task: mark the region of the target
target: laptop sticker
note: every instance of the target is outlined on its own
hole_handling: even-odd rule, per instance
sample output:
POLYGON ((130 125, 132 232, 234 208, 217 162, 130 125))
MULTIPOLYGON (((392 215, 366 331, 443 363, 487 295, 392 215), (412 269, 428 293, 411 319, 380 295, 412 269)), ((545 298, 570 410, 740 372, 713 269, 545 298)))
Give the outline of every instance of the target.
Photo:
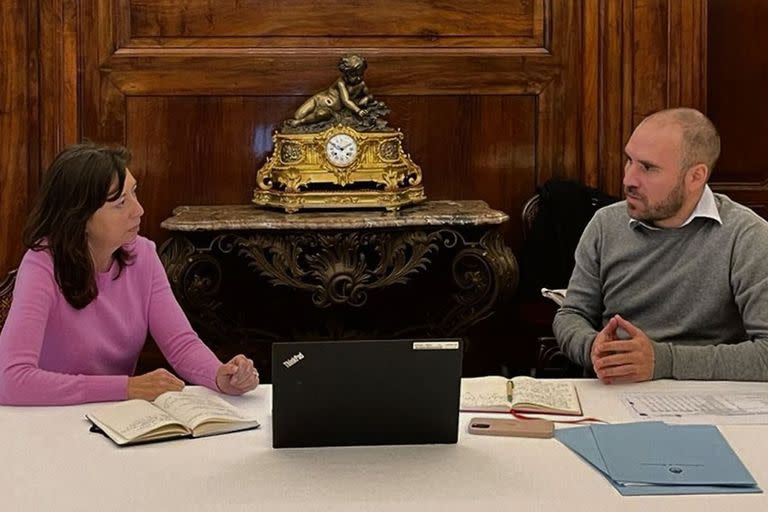
POLYGON ((413 350, 455 350, 459 348, 459 341, 441 341, 425 342, 421 342, 413 342, 413 350))

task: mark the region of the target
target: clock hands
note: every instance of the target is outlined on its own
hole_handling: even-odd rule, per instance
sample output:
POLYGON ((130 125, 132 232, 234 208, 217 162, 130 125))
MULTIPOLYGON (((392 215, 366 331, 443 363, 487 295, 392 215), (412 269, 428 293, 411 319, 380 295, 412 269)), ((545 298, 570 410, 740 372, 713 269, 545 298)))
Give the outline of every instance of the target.
POLYGON ((335 165, 346 165, 354 159, 357 148, 357 144, 355 140, 347 136, 337 136, 328 141, 327 146, 328 156, 335 165))
POLYGON ((333 142, 329 142, 329 144, 338 150, 343 151, 354 144, 354 141, 343 145, 339 145, 333 142))

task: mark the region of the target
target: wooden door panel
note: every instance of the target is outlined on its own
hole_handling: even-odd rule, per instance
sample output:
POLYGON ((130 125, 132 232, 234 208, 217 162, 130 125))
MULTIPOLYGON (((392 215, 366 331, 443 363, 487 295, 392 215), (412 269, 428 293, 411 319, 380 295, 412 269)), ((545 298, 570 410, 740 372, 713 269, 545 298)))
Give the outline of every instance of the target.
MULTIPOLYGON (((271 137, 275 127, 297 107, 297 97, 130 97, 127 102, 127 146, 134 152, 130 169, 139 182, 141 201, 145 209, 143 233, 160 242, 167 237, 158 225, 179 204, 248 204, 256 184, 256 172, 272 151, 271 137)), ((535 186, 535 145, 536 133, 535 98, 530 96, 461 96, 380 97, 392 108, 391 122, 405 133, 405 149, 422 168, 426 193, 430 199, 485 199, 492 207, 506 211, 518 211, 535 186)), ((504 232, 512 243, 519 243, 514 221, 506 226, 504 232)))
POLYGON ((481 44, 492 46, 542 46, 545 31, 543 21, 549 0, 489 0, 436 2, 428 0, 391 0, 384 2, 351 1, 330 3, 307 0, 287 0, 279 2, 265 2, 257 0, 245 0, 238 2, 211 2, 207 0, 166 0, 162 2, 146 0, 133 0, 128 7, 129 13, 131 45, 160 45, 183 46, 210 43, 232 46, 273 47, 320 45, 324 47, 377 46, 421 46, 425 45, 474 46, 481 44))
POLYGON ((341 11, 331 15, 311 2, 301 3, 309 14, 294 24, 297 2, 285 2, 265 15, 258 10, 259 2, 218 3, 168 0, 163 2, 117 1, 111 9, 92 2, 89 15, 113 20, 89 36, 100 50, 87 53, 83 97, 100 99, 83 114, 83 132, 98 140, 125 143, 134 153, 133 171, 141 177, 147 235, 163 238, 159 225, 175 205, 249 202, 256 171, 271 150, 271 134, 275 126, 290 115, 306 96, 329 86, 336 78, 338 57, 348 52, 350 40, 366 38, 369 67, 365 80, 374 94, 391 107, 390 125, 403 129, 409 150, 424 169, 426 193, 431 198, 479 198, 511 214, 512 221, 503 229, 508 241, 516 250, 520 243, 518 212, 539 183, 556 176, 581 179, 581 139, 580 12, 577 5, 564 1, 473 2, 476 16, 466 16, 466 2, 369 2, 365 22, 339 25, 339 20, 359 11, 352 2, 337 8, 341 11), (438 40, 453 47, 429 51, 419 48, 424 26, 440 23, 438 40), (328 36, 348 46, 320 50, 317 39, 328 36), (414 16, 404 23, 396 10, 414 10, 414 16), (301 47, 287 49, 299 38, 301 47))
MULTIPOLYGON (((110 57, 100 68, 124 95, 251 95, 268 96, 276 94, 305 96, 327 87, 338 77, 337 64, 344 52, 307 49, 298 54, 288 55, 286 51, 223 49, 122 49, 110 57)), ((562 74, 562 57, 555 57, 544 50, 533 54, 512 49, 490 55, 478 55, 471 52, 451 52, 443 55, 413 50, 406 53, 383 49, 360 53, 369 61, 365 79, 374 94, 416 95, 469 93, 480 94, 538 94, 556 77, 562 74)), ((578 77, 566 77, 577 82, 578 77)))
POLYGON ((765 148, 768 141, 768 101, 765 94, 768 89, 768 61, 765 57, 765 49, 768 45, 768 34, 764 29, 768 19, 768 3, 752 0, 725 1, 713 0, 709 2, 707 90, 707 105, 710 116, 720 132, 722 147, 721 157, 712 176, 713 188, 751 207, 763 217, 768 218, 768 166, 765 155, 765 148))

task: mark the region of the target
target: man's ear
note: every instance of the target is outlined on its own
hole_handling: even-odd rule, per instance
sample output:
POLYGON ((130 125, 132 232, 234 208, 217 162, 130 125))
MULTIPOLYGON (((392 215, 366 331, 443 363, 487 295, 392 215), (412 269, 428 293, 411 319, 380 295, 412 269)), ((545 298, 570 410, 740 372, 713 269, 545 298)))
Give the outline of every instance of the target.
POLYGON ((687 173, 688 175, 690 185, 697 187, 702 187, 707 181, 709 172, 707 167, 704 163, 699 163, 689 168, 687 173))

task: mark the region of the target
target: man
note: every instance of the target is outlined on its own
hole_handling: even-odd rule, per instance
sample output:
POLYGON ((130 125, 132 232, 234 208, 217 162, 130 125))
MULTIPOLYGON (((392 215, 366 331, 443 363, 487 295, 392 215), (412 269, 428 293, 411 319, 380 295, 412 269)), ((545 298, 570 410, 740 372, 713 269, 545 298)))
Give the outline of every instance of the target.
POLYGON ((553 329, 561 347, 574 362, 593 369, 603 383, 634 382, 663 378, 729 380, 768 380, 768 224, 749 209, 710 189, 706 184, 720 152, 719 135, 709 119, 696 110, 679 108, 655 113, 641 122, 625 146, 626 160, 623 183, 626 200, 599 210, 585 229, 575 254, 575 265, 564 304, 555 317, 553 329))

